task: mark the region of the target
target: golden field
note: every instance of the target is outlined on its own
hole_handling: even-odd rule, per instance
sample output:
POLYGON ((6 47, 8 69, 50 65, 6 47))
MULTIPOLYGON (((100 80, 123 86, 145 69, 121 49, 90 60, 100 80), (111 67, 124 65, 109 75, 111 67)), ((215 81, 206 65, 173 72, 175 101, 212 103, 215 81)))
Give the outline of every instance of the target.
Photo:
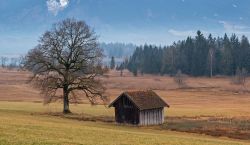
POLYGON ((217 144, 249 144, 250 120, 250 78, 245 87, 233 85, 228 77, 202 78, 187 78, 187 82, 188 88, 180 90, 171 77, 167 76, 156 76, 148 75, 133 77, 129 72, 125 72, 123 77, 120 77, 120 73, 115 71, 109 72, 108 76, 101 79, 107 89, 106 93, 112 100, 119 95, 122 91, 152 89, 155 91, 170 104, 170 108, 165 110, 166 120, 166 124, 161 126, 145 127, 137 127, 126 125, 117 125, 112 120, 114 115, 113 108, 108 108, 102 105, 94 106, 86 104, 87 100, 83 99, 84 104, 72 105, 70 107, 75 116, 66 116, 53 114, 62 111, 62 105, 59 103, 43 106, 43 99, 37 90, 26 84, 29 73, 12 70, 6 70, 0 69, 0 144, 115 144, 133 144, 137 145, 144 144, 217 144), (110 118, 110 122, 103 121, 101 118, 110 118), (228 135, 223 133, 229 132, 228 135))
MULTIPOLYGON (((135 90, 143 90, 152 89, 168 102, 171 106, 167 112, 168 115, 173 116, 219 116, 232 117, 239 116, 250 117, 250 78, 249 78, 245 87, 234 85, 230 82, 230 78, 225 77, 217 78, 187 78, 187 84, 189 88, 180 90, 171 77, 165 76, 156 76, 148 75, 133 77, 129 72, 125 72, 122 78, 118 72, 113 71, 108 74, 109 77, 101 78, 106 88, 107 88, 106 93, 112 100, 124 91, 135 90)), ((39 94, 39 90, 32 88, 27 82, 29 74, 26 72, 4 70, 0 70, 0 93, 1 91, 0 100, 4 101, 43 102, 43 97, 39 94)), ((84 103, 89 103, 82 96, 84 103)))

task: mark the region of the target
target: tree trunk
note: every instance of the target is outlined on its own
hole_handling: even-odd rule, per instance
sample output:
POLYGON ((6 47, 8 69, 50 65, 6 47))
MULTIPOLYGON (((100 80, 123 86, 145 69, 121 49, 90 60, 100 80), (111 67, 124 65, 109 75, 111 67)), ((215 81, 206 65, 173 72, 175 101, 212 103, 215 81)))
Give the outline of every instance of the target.
POLYGON ((210 69, 210 78, 214 77, 213 76, 213 56, 211 56, 210 69))
POLYGON ((214 77, 213 76, 213 60, 214 50, 212 49, 209 50, 210 58, 210 78, 214 77))
POLYGON ((66 114, 71 113, 69 109, 69 100, 68 95, 69 95, 68 91, 68 87, 66 85, 63 89, 64 100, 63 105, 64 105, 63 108, 63 113, 66 114))

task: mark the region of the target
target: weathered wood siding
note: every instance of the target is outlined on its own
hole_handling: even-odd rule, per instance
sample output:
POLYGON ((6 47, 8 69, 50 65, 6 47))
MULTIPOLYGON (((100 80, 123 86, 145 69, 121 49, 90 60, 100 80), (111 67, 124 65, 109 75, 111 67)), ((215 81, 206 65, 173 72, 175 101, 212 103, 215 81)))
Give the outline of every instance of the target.
POLYGON ((164 121, 164 108, 155 108, 157 109, 144 110, 140 111, 139 116, 139 125, 155 125, 162 124, 164 121))
POLYGON ((139 109, 134 106, 132 102, 127 98, 124 96, 123 96, 114 104, 115 108, 115 119, 117 123, 121 123, 138 124, 139 122, 139 109))

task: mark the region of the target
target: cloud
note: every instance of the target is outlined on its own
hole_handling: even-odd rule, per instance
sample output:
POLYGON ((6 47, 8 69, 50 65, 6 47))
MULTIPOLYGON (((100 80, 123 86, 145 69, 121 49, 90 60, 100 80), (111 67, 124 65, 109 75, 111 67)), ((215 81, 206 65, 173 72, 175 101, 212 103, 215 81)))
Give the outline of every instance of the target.
POLYGON ((59 11, 61 11, 67 7, 69 3, 69 0, 58 0, 60 1, 56 0, 47 0, 46 4, 47 2, 47 5, 48 11, 52 13, 56 16, 57 15, 59 11))
POLYGON ((189 36, 195 36, 196 32, 197 31, 190 30, 182 31, 171 29, 169 29, 168 32, 173 35, 176 36, 186 37, 189 36))
POLYGON ((223 25, 224 29, 228 31, 237 31, 247 29, 249 29, 250 27, 245 26, 243 25, 239 25, 231 24, 230 22, 224 21, 219 21, 219 23, 223 25))
POLYGON ((60 0, 61 5, 62 7, 66 7, 68 5, 69 1, 67 0, 60 0))
POLYGON ((235 8, 239 7, 235 4, 233 4, 231 5, 235 8))
POLYGON ((219 21, 219 23, 223 25, 224 29, 224 31, 228 33, 243 34, 250 34, 250 27, 243 25, 239 25, 233 24, 229 22, 225 21, 219 21))
MULTIPOLYGON (((185 38, 189 36, 193 37, 197 35, 197 31, 200 29, 192 30, 186 30, 182 31, 173 29, 169 29, 168 31, 171 35, 179 37, 185 38)), ((208 36, 210 34, 214 35, 212 36, 217 36, 218 34, 217 32, 209 30, 210 31, 206 30, 200 30, 204 36, 208 36)))

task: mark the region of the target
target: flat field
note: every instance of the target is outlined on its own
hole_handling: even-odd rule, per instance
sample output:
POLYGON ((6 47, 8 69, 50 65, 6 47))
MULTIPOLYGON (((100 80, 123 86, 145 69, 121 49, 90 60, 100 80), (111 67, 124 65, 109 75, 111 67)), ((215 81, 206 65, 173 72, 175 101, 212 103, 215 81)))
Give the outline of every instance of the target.
MULTIPOLYGON (((118 125, 114 123, 110 123, 99 121, 84 121, 67 118, 67 116, 55 116, 43 113, 56 109, 55 110, 60 108, 59 104, 55 104, 45 107, 39 103, 15 102, 0 102, 0 145, 27 145, 36 144, 45 145, 49 144, 68 145, 100 145, 143 145, 141 144, 150 145, 167 145, 176 144, 180 145, 184 144, 189 145, 211 145, 215 144, 224 145, 231 145, 250 144, 248 141, 244 140, 229 139, 224 137, 212 137, 200 134, 184 133, 158 129, 154 127, 138 127, 126 125, 118 125)), ((76 106, 72 106, 72 111, 77 112, 82 112, 84 116, 91 114, 98 116, 105 114, 109 115, 113 111, 107 110, 102 106, 91 107, 90 105, 82 104, 76 106)))
POLYGON ((2 69, 0 72, 0 144, 70 144, 124 144, 133 144, 137 145, 146 144, 156 144, 160 145, 165 144, 226 144, 250 144, 250 82, 249 78, 245 87, 233 85, 228 77, 202 78, 187 78, 188 89, 179 89, 170 76, 156 76, 148 75, 133 77, 130 73, 125 72, 123 77, 119 77, 119 72, 111 71, 106 78, 100 78, 107 89, 106 93, 112 100, 116 97, 123 91, 152 89, 157 92, 160 96, 170 104, 170 108, 165 110, 166 119, 166 123, 160 126, 138 127, 127 125, 117 125, 113 120, 114 113, 112 108, 107 108, 102 105, 92 106, 88 104, 86 99, 82 99, 84 104, 70 105, 71 109, 74 114, 66 116, 60 114, 63 106, 59 103, 44 106, 42 102, 43 99, 39 92, 26 83, 29 73, 12 70, 12 71, 2 69))

